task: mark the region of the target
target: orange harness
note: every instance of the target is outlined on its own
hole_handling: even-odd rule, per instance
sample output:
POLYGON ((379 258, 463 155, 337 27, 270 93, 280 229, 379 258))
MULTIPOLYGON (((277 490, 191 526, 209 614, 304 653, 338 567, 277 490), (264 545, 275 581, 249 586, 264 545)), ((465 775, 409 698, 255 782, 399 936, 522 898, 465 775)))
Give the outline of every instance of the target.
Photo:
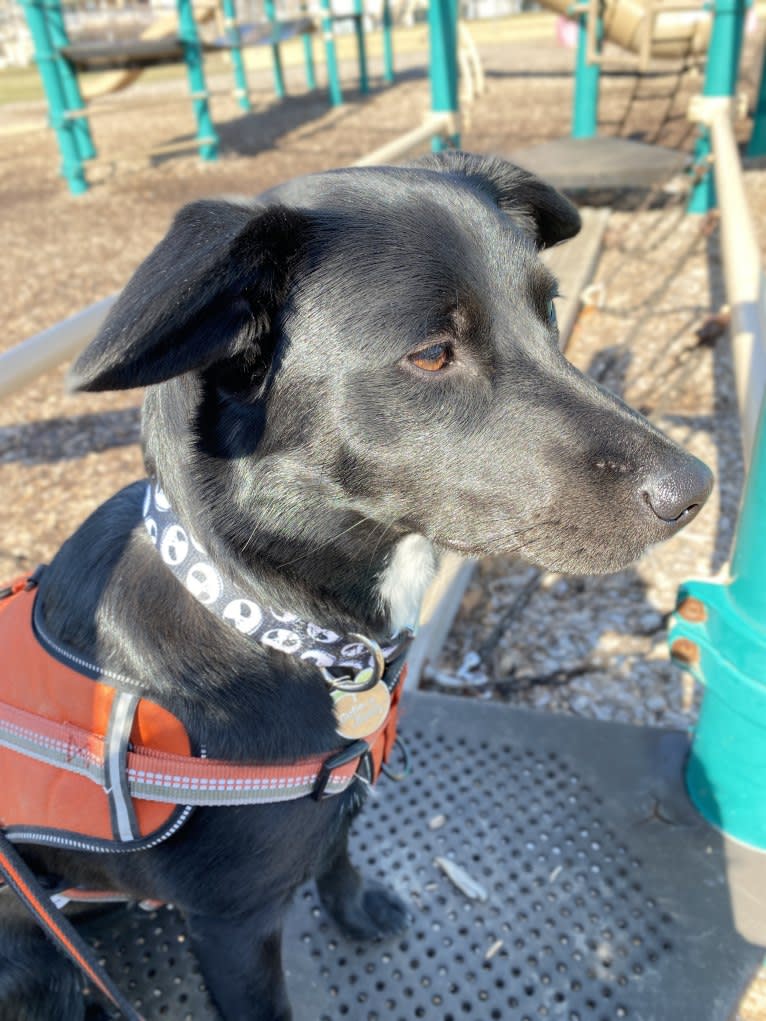
POLYGON ((135 682, 111 674, 119 686, 108 683, 109 672, 95 667, 48 636, 35 612, 35 578, 23 577, 0 592, 0 646, 5 664, 0 681, 0 872, 45 929, 127 1017, 139 1017, 96 964, 95 969, 82 940, 79 954, 72 952, 79 937, 26 868, 11 843, 40 843, 72 849, 120 853, 150 848, 179 830, 196 806, 263 804, 312 796, 319 800, 345 791, 366 764, 370 782, 375 782, 395 743, 399 704, 406 667, 385 678, 391 691, 391 710, 376 732, 329 755, 287 764, 243 764, 209 759, 194 753, 183 723, 161 706, 126 688, 135 682))

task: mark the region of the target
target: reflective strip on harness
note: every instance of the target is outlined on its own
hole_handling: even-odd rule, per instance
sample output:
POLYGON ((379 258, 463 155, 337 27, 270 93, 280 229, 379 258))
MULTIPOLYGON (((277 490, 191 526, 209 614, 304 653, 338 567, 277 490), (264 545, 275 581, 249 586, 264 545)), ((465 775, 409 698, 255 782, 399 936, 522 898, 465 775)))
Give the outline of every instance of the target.
MULTIPOLYGON (((190 756, 180 756, 139 748, 126 753, 126 772, 129 797, 163 803, 216 806, 268 803, 302 797, 312 793, 325 757, 303 760, 293 765, 269 765, 247 766, 190 756)), ((0 702, 0 745, 50 765, 85 776, 106 790, 112 789, 106 778, 104 738, 70 724, 59 724, 0 702)), ((357 759, 335 770, 328 783, 328 790, 338 794, 346 789, 353 779, 359 763, 357 759)), ((377 734, 369 740, 372 745, 377 734)))

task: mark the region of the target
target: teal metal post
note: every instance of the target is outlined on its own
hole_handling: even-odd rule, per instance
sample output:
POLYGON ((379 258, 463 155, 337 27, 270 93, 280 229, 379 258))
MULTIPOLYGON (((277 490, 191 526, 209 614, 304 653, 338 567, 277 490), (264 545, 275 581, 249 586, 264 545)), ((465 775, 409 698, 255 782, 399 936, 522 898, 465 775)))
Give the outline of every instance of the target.
POLYGON ((360 94, 369 94, 369 83, 364 22, 363 0, 353 0, 354 28, 356 39, 357 52, 359 71, 359 88, 360 94))
POLYGON ((306 81, 308 90, 315 90, 317 86, 315 68, 313 48, 313 39, 311 33, 304 33, 302 36, 306 81))
MULTIPOLYGON (((580 13, 578 17, 578 35, 573 103, 572 138, 591 138, 597 136, 600 77, 600 64, 588 62, 588 13, 580 13)), ((597 54, 601 52, 603 37, 603 19, 598 15, 595 33, 597 54)))
POLYGON ((383 59, 384 69, 383 74, 384 80, 388 83, 393 83, 395 78, 394 67, 394 60, 392 34, 392 17, 390 4, 389 0, 383 0, 382 17, 383 59))
MULTIPOLYGON (((87 107, 81 95, 76 71, 68 59, 61 53, 60 48, 69 44, 69 38, 66 30, 63 11, 59 0, 42 0, 48 28, 66 105, 67 111, 82 111, 87 107)), ((74 136, 81 160, 95 159, 96 152, 87 117, 72 118, 74 136)))
POLYGON ((765 50, 761 73, 760 83, 754 115, 753 127, 747 150, 747 157, 758 157, 766 154, 766 52, 765 50))
MULTIPOLYGON (((457 35, 458 0, 430 0, 429 10, 430 64, 432 107, 433 113, 450 112, 457 114, 459 109, 458 88, 457 35)), ((456 147, 460 144, 459 135, 455 135, 446 140, 440 134, 432 139, 432 151, 440 151, 448 145, 456 147)))
POLYGON ((274 86, 276 96, 280 99, 285 98, 286 92, 280 45, 281 29, 277 16, 274 0, 264 0, 265 11, 271 27, 271 50, 274 86))
POLYGON ((669 637, 672 655, 693 673, 706 688, 686 770, 686 781, 690 797, 703 816, 720 829, 744 843, 766 851, 766 525, 766 405, 764 401, 740 513, 728 581, 721 583, 690 581, 680 587, 678 607, 672 619, 669 637))
POLYGON ((249 97, 249 89, 241 46, 241 38, 235 4, 235 0, 222 0, 222 8, 223 12, 226 38, 229 45, 235 81, 235 94, 239 107, 249 113, 252 109, 249 97))
POLYGON ((342 105, 343 101, 334 35, 332 17, 331 0, 319 0, 322 14, 322 31, 325 49, 328 83, 331 105, 336 106, 342 105))
POLYGON ((197 139, 200 149, 200 158, 210 161, 217 159, 219 140, 210 115, 207 90, 204 72, 202 49, 193 12, 191 0, 176 0, 179 24, 179 35, 183 48, 192 100, 192 104, 197 124, 197 139))
MULTIPOLYGON (((733 96, 736 88, 745 16, 746 0, 715 0, 713 25, 708 53, 703 96, 733 96)), ((687 211, 694 213, 706 213, 716 205, 714 179, 710 163, 711 145, 709 129, 700 125, 694 151, 693 171, 702 174, 693 188, 687 211)))
POLYGON ((88 187, 83 170, 82 162, 75 136, 73 122, 66 119, 66 100, 58 69, 55 49, 51 40, 43 7, 39 0, 21 0, 34 46, 35 58, 49 107, 50 122, 55 132, 62 158, 62 172, 73 195, 83 194, 88 187))

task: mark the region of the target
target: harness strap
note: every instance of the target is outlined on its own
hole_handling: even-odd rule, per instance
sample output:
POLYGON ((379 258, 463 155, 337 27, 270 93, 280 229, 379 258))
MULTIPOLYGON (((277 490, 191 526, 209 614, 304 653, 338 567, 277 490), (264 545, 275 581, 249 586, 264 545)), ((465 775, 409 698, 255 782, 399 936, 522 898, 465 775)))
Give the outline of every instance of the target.
POLYGON ((6 837, 0 831, 0 870, 6 881, 48 936, 82 971, 88 979, 120 1012, 127 1021, 143 1021, 142 1017, 114 984, 105 970, 99 963, 92 950, 59 908, 54 905, 31 871, 6 837))

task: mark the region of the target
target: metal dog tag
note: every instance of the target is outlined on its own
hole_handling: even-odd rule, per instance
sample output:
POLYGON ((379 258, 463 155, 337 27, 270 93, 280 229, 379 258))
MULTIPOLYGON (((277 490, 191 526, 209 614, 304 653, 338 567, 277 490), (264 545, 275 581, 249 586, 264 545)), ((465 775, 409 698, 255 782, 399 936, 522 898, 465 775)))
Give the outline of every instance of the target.
POLYGON ((390 693, 384 682, 379 681, 371 688, 358 692, 336 690, 332 692, 337 733, 342 737, 353 740, 367 737, 379 729, 385 721, 390 708, 390 693))

